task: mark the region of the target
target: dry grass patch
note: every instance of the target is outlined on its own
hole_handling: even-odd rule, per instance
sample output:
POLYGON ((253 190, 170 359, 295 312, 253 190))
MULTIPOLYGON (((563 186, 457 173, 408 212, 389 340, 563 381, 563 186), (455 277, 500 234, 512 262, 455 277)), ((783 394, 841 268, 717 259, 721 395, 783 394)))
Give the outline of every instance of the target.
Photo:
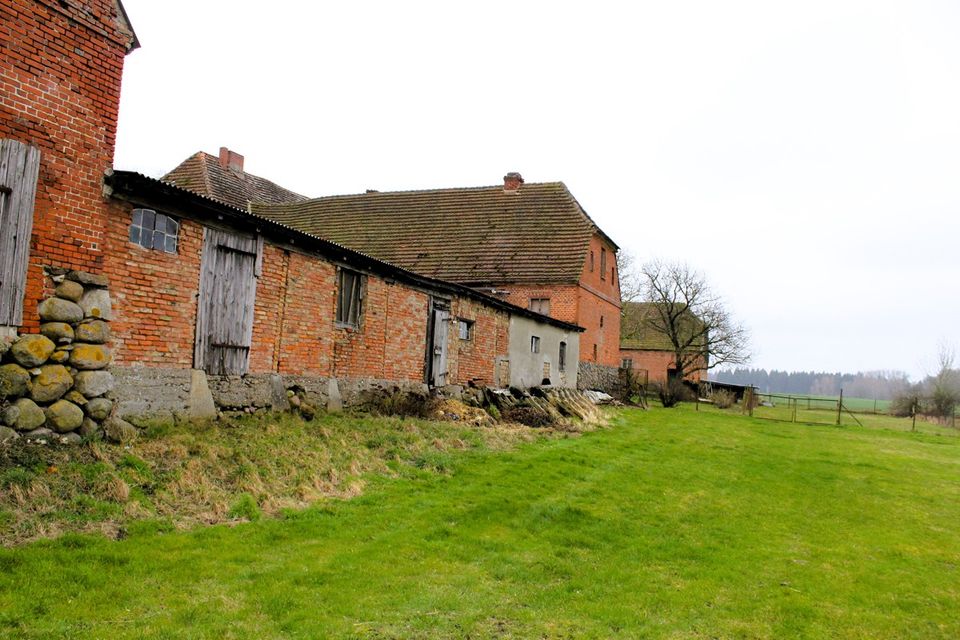
POLYGON ((113 537, 124 537, 130 528, 147 521, 152 527, 186 529, 194 526, 276 515, 284 510, 299 509, 323 499, 348 499, 363 493, 365 474, 401 475, 416 470, 447 473, 453 456, 475 449, 503 450, 556 432, 517 425, 493 424, 481 419, 482 410, 467 412, 462 404, 438 406, 436 417, 456 420, 451 422, 386 417, 326 415, 309 422, 289 415, 246 417, 199 425, 152 424, 140 441, 121 447, 94 441, 74 448, 16 445, 0 450, 0 544, 11 545, 70 532, 101 532, 113 537))

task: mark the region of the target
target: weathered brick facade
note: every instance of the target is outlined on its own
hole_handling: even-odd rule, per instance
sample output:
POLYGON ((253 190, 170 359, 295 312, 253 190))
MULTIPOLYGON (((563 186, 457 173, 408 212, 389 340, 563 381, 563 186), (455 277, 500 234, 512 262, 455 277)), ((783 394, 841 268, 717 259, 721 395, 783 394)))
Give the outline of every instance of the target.
MULTIPOLYGON (((75 269, 109 276, 112 300, 111 343, 116 374, 137 384, 163 377, 130 373, 129 369, 182 371, 194 367, 204 245, 210 229, 237 230, 265 238, 258 260, 247 373, 346 379, 370 379, 421 384, 426 380, 428 329, 432 296, 448 301, 452 318, 448 327, 447 380, 448 384, 497 384, 498 361, 508 358, 511 313, 560 331, 577 331, 577 327, 561 327, 462 287, 404 271, 337 247, 335 254, 300 247, 300 239, 330 249, 323 241, 273 229, 273 236, 260 230, 271 225, 229 205, 191 200, 195 195, 153 180, 150 196, 138 199, 135 192, 116 193, 104 174, 111 172, 124 56, 137 43, 116 0, 56 2, 49 0, 5 0, 0 7, 0 136, 34 145, 41 150, 40 174, 35 206, 24 309, 24 330, 38 330, 37 302, 53 288, 44 267, 75 269), (145 248, 129 239, 134 208, 149 207, 179 222, 174 252, 145 248), (344 328, 336 324, 337 269, 347 266, 365 274, 363 309, 358 327, 344 328), (461 339, 457 330, 458 318, 473 323, 469 338, 461 339)), ((568 303, 575 310, 582 294, 571 286, 568 303)), ((137 397, 137 389, 126 390, 127 397, 137 397)))
POLYGON ((531 299, 550 299, 550 316, 568 322, 584 327, 585 331, 580 337, 580 360, 615 367, 619 365, 620 303, 619 282, 615 267, 616 249, 599 234, 595 234, 591 239, 580 280, 577 284, 501 285, 501 289, 507 292, 504 299, 513 304, 523 307, 529 307, 531 299), (602 271, 600 264, 606 262, 602 271), (601 256, 606 255, 605 261, 601 256))
MULTIPOLYGON (((652 383, 666 383, 669 371, 675 368, 675 357, 673 353, 668 351, 629 349, 622 349, 620 353, 621 361, 629 361, 630 368, 636 371, 646 371, 648 381, 652 383)), ((698 370, 686 376, 688 381, 699 382, 703 377, 702 371, 698 370)))
POLYGON ((0 137, 14 139, 38 147, 41 152, 40 175, 36 198, 24 311, 24 330, 36 331, 39 325, 35 308, 45 292, 42 266, 53 265, 99 273, 103 271, 106 206, 102 192, 102 176, 112 166, 123 61, 134 41, 132 32, 113 0, 89 0, 82 5, 48 0, 5 0, 0 6, 0 130, 0 137))

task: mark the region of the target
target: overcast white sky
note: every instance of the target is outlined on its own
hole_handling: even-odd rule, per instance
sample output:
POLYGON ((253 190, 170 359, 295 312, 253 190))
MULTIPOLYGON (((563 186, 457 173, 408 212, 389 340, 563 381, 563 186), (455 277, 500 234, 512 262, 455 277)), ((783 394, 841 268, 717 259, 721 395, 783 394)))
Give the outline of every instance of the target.
POLYGON ((126 59, 115 166, 158 177, 194 152, 227 146, 246 156, 246 169, 309 196, 384 190, 497 184, 506 171, 520 171, 528 182, 563 180, 601 228, 642 261, 655 257, 686 261, 703 271, 753 333, 754 366, 794 370, 904 369, 916 377, 933 368, 938 342, 960 343, 960 4, 955 1, 674 2, 348 2, 123 0, 143 47, 126 59))

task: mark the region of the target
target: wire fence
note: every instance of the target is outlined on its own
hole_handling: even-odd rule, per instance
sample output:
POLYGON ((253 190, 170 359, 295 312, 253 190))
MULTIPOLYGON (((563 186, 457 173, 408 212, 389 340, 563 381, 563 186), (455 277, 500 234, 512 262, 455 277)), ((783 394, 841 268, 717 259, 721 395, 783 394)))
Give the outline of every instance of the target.
POLYGON ((844 406, 842 399, 820 398, 805 396, 795 396, 783 394, 753 393, 752 417, 779 421, 842 426, 847 425, 863 426, 861 421, 849 408, 844 406))

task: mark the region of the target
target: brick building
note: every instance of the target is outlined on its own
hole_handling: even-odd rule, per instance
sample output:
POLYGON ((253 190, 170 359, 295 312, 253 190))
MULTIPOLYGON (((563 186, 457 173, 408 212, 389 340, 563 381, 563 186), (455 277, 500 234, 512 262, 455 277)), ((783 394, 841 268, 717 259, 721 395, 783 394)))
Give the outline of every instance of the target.
POLYGON ((1 0, 0 7, 0 137, 9 155, 20 143, 34 149, 32 173, 15 178, 11 172, 0 177, 0 197, 7 203, 1 209, 0 256, 8 256, 0 290, 0 298, 15 301, 0 318, 0 327, 21 325, 31 332, 40 329, 36 307, 49 283, 44 282, 43 267, 54 263, 68 268, 99 272, 103 269, 107 206, 102 193, 103 174, 112 167, 122 70, 125 55, 139 45, 119 0, 87 0, 83 2, 61 2, 54 0, 1 0))
POLYGON ((304 198, 242 172, 242 158, 225 150, 220 158, 198 154, 179 167, 178 181, 219 172, 225 191, 206 196, 170 183, 111 169, 123 59, 138 43, 119 1, 2 0, 0 30, 5 42, 0 59, 0 229, 0 284, 3 333, 40 331, 38 307, 65 275, 94 283, 99 301, 95 318, 109 325, 109 346, 96 348, 112 360, 116 398, 125 413, 177 412, 188 408, 195 393, 209 385, 221 407, 285 403, 286 389, 296 385, 322 402, 357 399, 366 389, 550 383, 575 387, 580 328, 464 286, 399 267, 249 212, 250 201, 291 202, 304 198), (556 345, 556 353, 540 350, 541 342, 556 345), (541 374, 537 381, 522 377, 531 370, 541 374))
POLYGON ((616 259, 617 245, 593 222, 563 183, 525 183, 518 173, 505 176, 503 186, 394 192, 373 192, 274 204, 254 204, 253 210, 262 215, 414 271, 490 293, 512 303, 586 328, 580 340, 580 360, 613 367, 619 366, 620 298, 616 259))
MULTIPOLYGON (((676 352, 668 335, 659 328, 654 303, 624 302, 621 330, 620 356, 622 368, 631 369, 650 382, 664 383, 676 374, 676 352)), ((686 357, 691 358, 702 367, 687 375, 686 380, 699 383, 705 376, 706 357, 694 350, 689 350, 686 357)))

